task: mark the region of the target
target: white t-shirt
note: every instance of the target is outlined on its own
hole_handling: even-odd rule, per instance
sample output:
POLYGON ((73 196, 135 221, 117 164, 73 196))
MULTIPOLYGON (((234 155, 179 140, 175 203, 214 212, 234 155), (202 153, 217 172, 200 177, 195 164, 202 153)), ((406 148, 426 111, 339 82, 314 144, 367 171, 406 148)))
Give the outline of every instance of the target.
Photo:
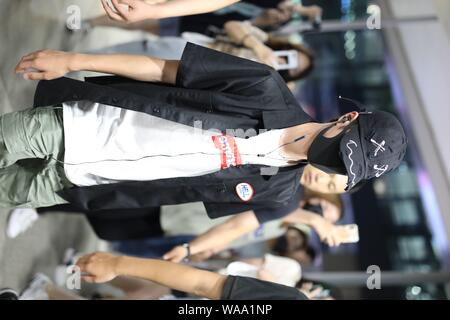
POLYGON ((258 274, 261 269, 263 269, 267 271, 274 277, 273 282, 284 285, 294 287, 301 278, 302 272, 300 264, 295 260, 290 258, 272 255, 270 254, 265 254, 263 266, 259 267, 244 262, 238 261, 230 263, 227 268, 219 271, 220 273, 225 275, 242 276, 254 278, 258 278, 258 274))
POLYGON ((290 164, 279 155, 278 151, 272 152, 277 149, 283 129, 270 131, 248 139, 233 138, 211 130, 203 130, 143 113, 88 101, 63 103, 63 113, 65 141, 65 172, 68 179, 77 186, 86 186, 124 181, 146 181, 169 178, 198 176, 214 172, 227 167, 242 164, 264 164, 272 166, 285 166, 290 164), (265 157, 258 157, 257 154, 271 153, 265 157))

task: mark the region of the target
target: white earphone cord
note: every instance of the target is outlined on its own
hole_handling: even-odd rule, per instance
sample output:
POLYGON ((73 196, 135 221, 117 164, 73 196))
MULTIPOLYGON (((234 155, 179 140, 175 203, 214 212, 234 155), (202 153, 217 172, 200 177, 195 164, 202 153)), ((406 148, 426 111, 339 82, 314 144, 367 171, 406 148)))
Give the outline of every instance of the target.
MULTIPOLYGON (((65 162, 51 156, 49 157, 55 161, 62 164, 71 166, 84 165, 100 163, 105 162, 136 162, 147 158, 158 157, 175 157, 191 155, 199 154, 210 155, 219 155, 219 153, 194 152, 193 152, 191 153, 186 153, 176 154, 172 155, 164 154, 149 155, 134 159, 107 159, 95 161, 86 162, 78 163, 71 163, 65 162)), ((292 141, 279 146, 273 150, 264 154, 249 154, 241 153, 241 155, 251 156, 264 157, 275 160, 280 160, 279 158, 269 157, 266 156, 278 150, 283 147, 297 142, 304 139, 307 136, 305 135, 295 139, 292 141)))
MULTIPOLYGON (((192 153, 184 153, 171 155, 165 154, 160 154, 144 156, 139 158, 133 159, 107 159, 95 161, 78 163, 68 163, 60 160, 51 156, 49 158, 57 162, 62 164, 71 166, 92 164, 106 162, 136 162, 147 158, 158 157, 175 157, 191 155, 197 154, 212 155, 219 155, 219 153, 194 152, 192 153)), ((277 151, 283 147, 297 142, 302 140, 308 135, 304 135, 297 138, 290 142, 281 145, 269 152, 262 154, 249 154, 241 153, 241 155, 262 157, 266 157, 269 159, 278 160, 281 159, 267 156, 272 153, 277 151)), ((339 96, 340 99, 348 100, 354 102, 353 100, 339 96)), ((64 109, 61 107, 50 107, 56 109, 64 109)), ((344 118, 341 122, 344 122, 348 120, 348 118, 344 118)), ((338 120, 336 123, 340 122, 338 120)))

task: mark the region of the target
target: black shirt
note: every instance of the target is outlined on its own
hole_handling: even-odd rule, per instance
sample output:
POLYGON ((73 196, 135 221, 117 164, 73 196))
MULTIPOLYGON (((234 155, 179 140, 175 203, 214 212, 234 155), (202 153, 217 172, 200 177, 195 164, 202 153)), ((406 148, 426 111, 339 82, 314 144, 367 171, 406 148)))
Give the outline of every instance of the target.
MULTIPOLYGON (((285 128, 313 121, 301 108, 281 77, 273 68, 249 60, 243 59, 189 43, 186 47, 180 62, 175 85, 144 82, 118 77, 102 77, 83 82, 65 78, 39 82, 35 96, 35 106, 51 106, 70 101, 92 101, 148 114, 190 126, 196 126, 200 122, 204 130, 215 128, 227 134, 229 130, 244 132, 285 128)), ((277 174, 271 176, 263 174, 261 165, 245 165, 227 168, 207 175, 147 181, 130 181, 82 187, 66 188, 58 193, 81 211, 94 211, 125 208, 130 209, 158 207, 164 205, 203 201, 209 217, 214 218, 260 208, 283 206, 289 202, 298 189, 303 164, 279 168, 277 174), (254 191, 250 200, 244 201, 239 195, 236 187, 244 183, 250 185, 254 191)))
POLYGON ((281 205, 277 207, 273 207, 254 209, 254 213, 259 223, 262 224, 269 221, 278 219, 282 218, 298 209, 302 196, 303 192, 303 188, 300 186, 297 190, 294 195, 288 203, 284 205, 281 205))
POLYGON ((253 278, 236 276, 228 276, 224 286, 221 299, 224 300, 308 300, 308 298, 296 288, 282 285, 253 278))

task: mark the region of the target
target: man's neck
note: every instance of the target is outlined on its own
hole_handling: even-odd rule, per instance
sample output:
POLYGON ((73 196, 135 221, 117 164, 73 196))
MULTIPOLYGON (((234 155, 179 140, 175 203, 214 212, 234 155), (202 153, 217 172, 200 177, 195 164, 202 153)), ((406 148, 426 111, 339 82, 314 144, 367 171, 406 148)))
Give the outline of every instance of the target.
POLYGON ((286 144, 286 145, 279 149, 279 153, 284 157, 293 161, 307 160, 308 151, 312 143, 319 133, 328 126, 331 124, 329 123, 317 123, 311 122, 292 127, 286 128, 280 139, 279 146, 286 144), (292 142, 296 139, 304 136, 304 138, 296 142, 292 142))

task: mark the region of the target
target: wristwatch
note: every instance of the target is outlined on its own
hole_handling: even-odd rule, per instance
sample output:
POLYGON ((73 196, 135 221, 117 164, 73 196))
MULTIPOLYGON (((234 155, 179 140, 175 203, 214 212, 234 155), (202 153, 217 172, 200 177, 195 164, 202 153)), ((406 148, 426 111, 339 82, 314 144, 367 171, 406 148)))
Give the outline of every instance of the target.
POLYGON ((187 253, 185 257, 183 259, 184 262, 189 262, 190 260, 191 253, 190 250, 190 245, 189 243, 185 243, 182 245, 185 249, 186 248, 187 253))

